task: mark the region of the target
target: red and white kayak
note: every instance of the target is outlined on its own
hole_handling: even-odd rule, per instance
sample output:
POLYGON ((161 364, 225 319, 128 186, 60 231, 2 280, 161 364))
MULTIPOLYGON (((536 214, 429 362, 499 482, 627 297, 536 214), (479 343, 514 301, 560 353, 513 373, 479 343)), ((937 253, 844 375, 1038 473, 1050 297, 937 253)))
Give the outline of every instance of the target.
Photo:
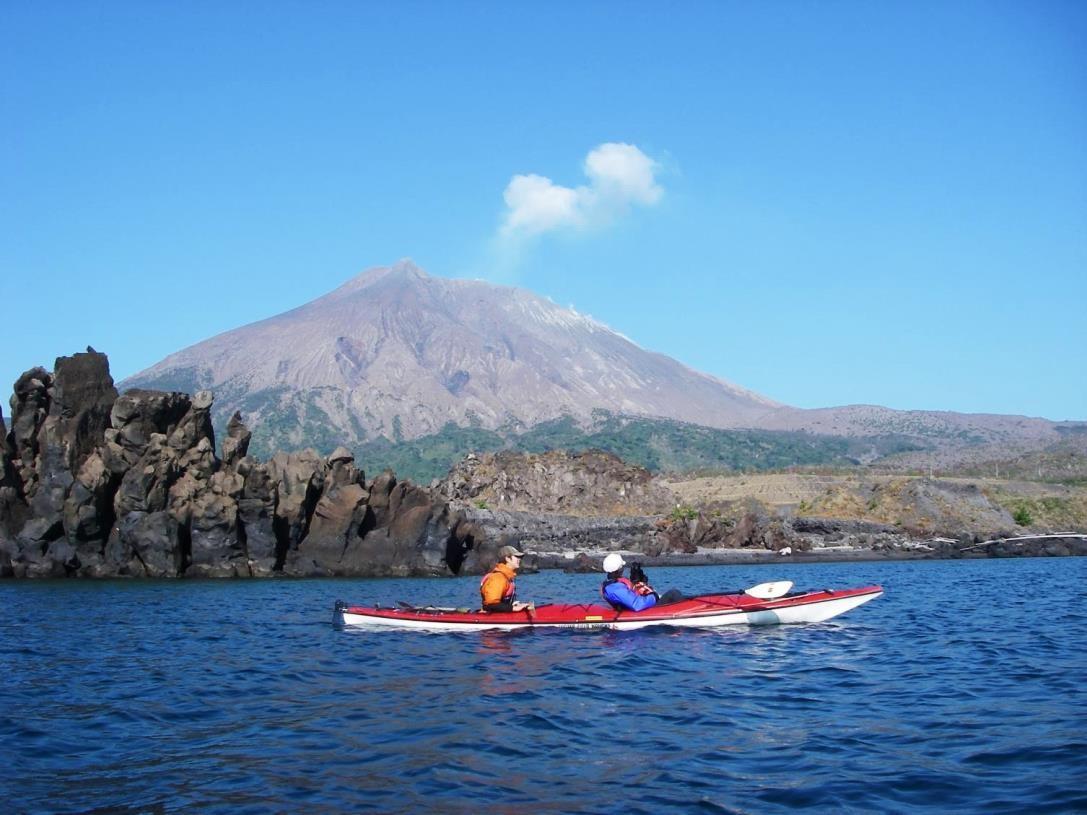
POLYGON ((711 627, 742 624, 752 625, 814 623, 825 621, 879 597, 884 591, 877 585, 851 589, 810 591, 787 593, 792 584, 784 581, 757 585, 743 592, 698 596, 636 612, 627 610, 617 611, 608 606, 593 604, 546 604, 529 611, 495 613, 449 608, 403 606, 396 608, 350 606, 339 600, 335 605, 333 623, 338 626, 411 629, 431 631, 469 631, 493 629, 556 628, 631 630, 656 625, 679 627, 711 627))

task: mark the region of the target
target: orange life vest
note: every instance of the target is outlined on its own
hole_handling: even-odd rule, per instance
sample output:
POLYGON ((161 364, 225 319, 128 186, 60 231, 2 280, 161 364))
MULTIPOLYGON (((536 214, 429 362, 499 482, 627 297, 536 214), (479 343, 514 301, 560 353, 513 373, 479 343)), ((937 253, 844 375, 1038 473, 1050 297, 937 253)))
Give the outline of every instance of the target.
POLYGON ((503 563, 499 563, 481 579, 480 590, 482 601, 485 607, 488 603, 513 601, 515 597, 515 572, 509 567, 503 563), (490 600, 484 590, 487 583, 492 579, 505 581, 505 585, 501 594, 497 600, 492 596, 490 600))

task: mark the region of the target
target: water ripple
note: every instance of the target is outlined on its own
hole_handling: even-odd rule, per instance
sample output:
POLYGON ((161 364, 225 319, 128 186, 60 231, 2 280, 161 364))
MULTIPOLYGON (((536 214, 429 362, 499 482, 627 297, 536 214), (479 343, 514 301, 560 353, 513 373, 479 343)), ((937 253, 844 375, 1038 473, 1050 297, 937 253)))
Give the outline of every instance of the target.
MULTIPOLYGON (((328 623, 334 598, 388 603, 405 596, 458 605, 476 591, 471 578, 440 581, 6 582, 0 585, 0 733, 0 797, 11 812, 404 812, 760 813, 818 809, 840 812, 1070 812, 1087 810, 1082 756, 1087 750, 1087 663, 1085 559, 857 564, 656 570, 655 582, 697 592, 784 578, 806 585, 884 584, 884 598, 824 625, 760 629, 496 632, 442 635, 334 630, 328 623), (1047 594, 1023 589, 1059 583, 1070 591, 1047 594)), ((523 577, 521 591, 542 600, 593 596, 595 576, 549 574, 523 577)))

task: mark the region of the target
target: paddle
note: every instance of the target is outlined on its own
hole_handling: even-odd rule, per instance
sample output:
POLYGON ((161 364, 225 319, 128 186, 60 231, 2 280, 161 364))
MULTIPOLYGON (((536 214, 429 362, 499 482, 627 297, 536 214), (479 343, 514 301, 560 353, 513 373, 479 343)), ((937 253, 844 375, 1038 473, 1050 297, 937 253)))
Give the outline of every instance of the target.
POLYGON ((771 600, 784 596, 793 586, 793 581, 777 581, 762 583, 751 587, 745 590, 744 594, 760 599, 767 600, 771 600))

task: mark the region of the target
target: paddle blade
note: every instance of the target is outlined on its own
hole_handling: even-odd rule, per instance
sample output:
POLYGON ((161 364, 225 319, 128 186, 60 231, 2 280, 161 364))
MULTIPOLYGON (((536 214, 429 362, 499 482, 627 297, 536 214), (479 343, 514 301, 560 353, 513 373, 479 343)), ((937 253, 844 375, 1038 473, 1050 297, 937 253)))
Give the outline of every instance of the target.
POLYGON ((793 581, 777 581, 759 584, 746 589, 744 593, 759 599, 769 600, 778 598, 787 594, 793 585, 793 581))

